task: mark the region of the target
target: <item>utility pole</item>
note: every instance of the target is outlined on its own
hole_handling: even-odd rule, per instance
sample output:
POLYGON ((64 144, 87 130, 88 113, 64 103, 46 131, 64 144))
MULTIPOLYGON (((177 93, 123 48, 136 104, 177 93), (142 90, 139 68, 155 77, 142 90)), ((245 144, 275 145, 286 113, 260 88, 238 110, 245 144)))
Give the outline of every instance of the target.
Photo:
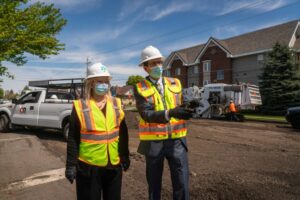
POLYGON ((91 61, 88 56, 86 60, 86 64, 87 68, 91 63, 91 61))

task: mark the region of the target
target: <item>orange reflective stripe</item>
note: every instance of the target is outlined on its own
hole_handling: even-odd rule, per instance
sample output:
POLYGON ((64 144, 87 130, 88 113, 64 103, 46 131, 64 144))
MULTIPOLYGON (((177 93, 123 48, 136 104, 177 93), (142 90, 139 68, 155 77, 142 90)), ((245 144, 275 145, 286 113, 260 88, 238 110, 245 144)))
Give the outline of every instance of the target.
POLYGON ((169 135, 165 132, 140 132, 139 135, 169 135))
POLYGON ((116 126, 118 125, 120 120, 119 119, 120 115, 119 108, 117 102, 118 101, 114 98, 111 100, 113 100, 114 112, 115 110, 114 114, 115 120, 114 119, 115 123, 115 127, 116 126))
POLYGON ((145 124, 141 124, 138 126, 143 128, 144 127, 157 127, 157 126, 161 127, 165 127, 168 125, 166 124, 162 124, 152 123, 149 123, 145 124))
POLYGON ((81 125, 83 130, 87 130, 86 126, 85 119, 83 111, 82 102, 80 99, 78 102, 78 105, 80 109, 81 113, 80 112, 82 122, 81 125))
MULTIPOLYGON (((148 81, 144 80, 139 83, 141 88, 144 90, 149 89, 147 88, 151 88, 151 86, 146 82, 148 81)), ((149 103, 155 103, 155 99, 153 94, 152 96, 148 97, 147 100, 149 103)))
POLYGON ((94 144, 105 144, 115 142, 117 140, 118 140, 119 137, 114 138, 109 140, 98 140, 100 141, 93 140, 81 139, 81 142, 84 142, 94 144))

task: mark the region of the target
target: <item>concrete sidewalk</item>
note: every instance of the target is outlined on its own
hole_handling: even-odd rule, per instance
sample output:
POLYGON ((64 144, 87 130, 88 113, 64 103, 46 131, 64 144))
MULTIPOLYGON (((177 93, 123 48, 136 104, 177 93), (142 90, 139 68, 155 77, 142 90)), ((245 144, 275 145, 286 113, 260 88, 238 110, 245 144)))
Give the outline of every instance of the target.
POLYGON ((64 170, 65 164, 60 159, 56 157, 44 147, 37 137, 33 135, 18 133, 0 133, 0 199, 29 200, 54 200, 76 199, 75 184, 71 185, 64 177, 64 170))

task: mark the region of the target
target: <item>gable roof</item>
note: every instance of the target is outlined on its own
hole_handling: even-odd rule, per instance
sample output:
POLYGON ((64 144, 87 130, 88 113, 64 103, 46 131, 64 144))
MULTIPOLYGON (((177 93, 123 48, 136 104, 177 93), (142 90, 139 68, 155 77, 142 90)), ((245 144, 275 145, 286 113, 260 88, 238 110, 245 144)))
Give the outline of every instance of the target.
POLYGON ((292 37, 298 24, 298 20, 293 21, 282 24, 266 28, 234 37, 223 40, 228 46, 233 56, 236 56, 248 53, 259 51, 272 49, 275 43, 278 42, 285 44, 289 44, 292 37))
POLYGON ((218 46, 225 52, 226 52, 227 55, 231 55, 231 51, 230 53, 228 46, 225 42, 212 37, 210 37, 208 41, 202 49, 200 53, 200 55, 199 53, 195 59, 195 63, 197 59, 203 55, 211 43, 213 43, 218 46))
POLYGON ((189 64, 193 63, 198 55, 198 53, 202 50, 205 45, 206 44, 201 44, 191 47, 187 48, 172 52, 166 59, 164 63, 165 67, 168 67, 169 64, 177 55, 184 64, 189 64))
MULTIPOLYGON (((241 35, 221 40, 211 37, 209 39, 206 43, 195 46, 188 48, 178 50, 171 53, 166 60, 163 67, 169 66, 172 61, 174 57, 174 54, 180 55, 185 66, 186 65, 191 65, 195 63, 200 55, 206 50, 205 46, 212 41, 213 41, 220 47, 231 53, 231 57, 237 57, 271 50, 275 43, 278 42, 289 45, 292 38, 296 31, 299 26, 300 20, 296 20, 274 26, 243 34, 241 35)), ((297 38, 292 48, 299 50, 299 38, 297 38)))

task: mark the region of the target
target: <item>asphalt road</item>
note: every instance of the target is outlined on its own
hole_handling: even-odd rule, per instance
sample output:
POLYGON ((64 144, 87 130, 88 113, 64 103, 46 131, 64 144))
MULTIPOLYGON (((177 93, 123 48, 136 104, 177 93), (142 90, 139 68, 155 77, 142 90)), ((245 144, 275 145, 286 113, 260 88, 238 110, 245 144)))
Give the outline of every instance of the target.
POLYGON ((75 184, 71 185, 64 177, 65 166, 64 155, 66 143, 61 140, 58 133, 48 130, 20 131, 22 130, 11 133, 0 133, 0 200, 45 200, 76 199, 75 192, 75 184), (47 144, 58 150, 56 151, 51 151, 47 144), (59 151, 59 154, 54 153, 59 151), (40 138, 36 136, 43 136, 40 138))

